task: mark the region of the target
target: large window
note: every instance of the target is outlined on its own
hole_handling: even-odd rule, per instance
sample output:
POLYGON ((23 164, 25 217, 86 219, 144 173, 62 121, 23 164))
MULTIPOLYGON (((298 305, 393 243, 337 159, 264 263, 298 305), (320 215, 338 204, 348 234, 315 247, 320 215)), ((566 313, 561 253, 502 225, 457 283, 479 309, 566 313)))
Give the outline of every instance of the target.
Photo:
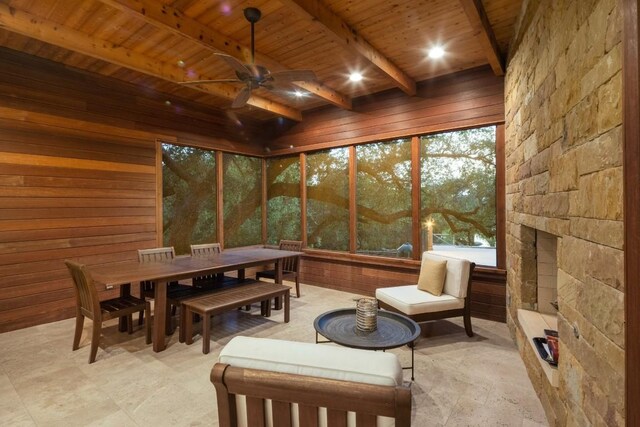
POLYGON ((282 239, 301 240, 300 222, 301 218, 300 195, 300 162, 299 157, 286 157, 282 158, 267 159, 267 243, 276 244, 282 239))
POLYGON ((236 247, 260 244, 262 239, 261 198, 262 161, 258 158, 229 154, 224 154, 223 159, 223 173, 224 239, 225 247, 236 247))
POLYGON ((412 246, 411 155, 411 139, 360 145, 356 147, 357 167, 357 185, 356 189, 357 211, 357 252, 372 255, 412 257, 412 246))
POLYGON ((422 236, 423 250, 427 248, 432 240, 433 251, 469 259, 478 264, 496 266, 496 162, 495 149, 496 135, 495 126, 425 136, 421 138, 421 212, 423 225, 422 236))
POLYGON ((166 144, 162 144, 163 198, 163 241, 165 246, 173 246, 178 254, 190 253, 190 244, 216 242, 216 181, 215 152, 188 147, 166 144))
POLYGON ((318 248, 345 251, 349 250, 349 148, 338 148, 307 155, 307 247, 318 248))
POLYGON ((265 234, 267 244, 277 244, 281 239, 306 240, 309 248, 343 251, 355 248, 355 253, 391 257, 417 258, 426 250, 469 259, 480 265, 497 266, 496 241, 497 227, 496 206, 496 126, 362 144, 306 154, 306 197, 301 196, 301 159, 299 155, 266 159, 266 183, 261 182, 263 159, 225 153, 219 166, 213 151, 166 144, 162 145, 163 175, 164 245, 173 245, 178 253, 188 253, 190 244, 218 241, 216 227, 224 226, 224 247, 235 247, 261 244, 265 234), (223 193, 223 218, 216 218, 216 190, 223 193), (301 228, 302 203, 306 203, 306 231, 301 228), (216 167, 221 167, 222 183, 216 183, 216 167), (419 179, 421 188, 412 190, 412 183, 419 179), (263 201, 267 208, 265 225, 262 214, 263 201), (412 159, 412 150, 420 150, 420 156, 412 159), (350 212, 350 200, 355 201, 355 212, 350 212), (355 229, 350 229, 350 218, 356 220, 355 229), (266 201, 262 200, 263 184, 266 188, 266 201), (350 186, 350 176, 355 176, 355 185, 350 186), (419 210, 419 218, 412 217, 419 210))

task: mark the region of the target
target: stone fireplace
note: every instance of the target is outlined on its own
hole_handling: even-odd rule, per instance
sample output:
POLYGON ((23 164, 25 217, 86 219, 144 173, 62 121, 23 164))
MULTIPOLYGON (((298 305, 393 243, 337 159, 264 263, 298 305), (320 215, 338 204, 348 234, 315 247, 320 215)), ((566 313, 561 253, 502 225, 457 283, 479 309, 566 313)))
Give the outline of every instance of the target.
POLYGON ((524 1, 510 50, 505 79, 505 153, 507 277, 507 322, 551 426, 580 425, 625 426, 624 255, 622 146, 622 15, 620 3, 614 0, 568 0, 563 2, 524 1), (551 370, 539 357, 529 337, 542 335, 545 323, 559 332, 560 354, 558 368, 551 370), (560 308, 556 314, 549 301, 557 300, 560 308), (551 260, 555 241, 556 268, 551 260))

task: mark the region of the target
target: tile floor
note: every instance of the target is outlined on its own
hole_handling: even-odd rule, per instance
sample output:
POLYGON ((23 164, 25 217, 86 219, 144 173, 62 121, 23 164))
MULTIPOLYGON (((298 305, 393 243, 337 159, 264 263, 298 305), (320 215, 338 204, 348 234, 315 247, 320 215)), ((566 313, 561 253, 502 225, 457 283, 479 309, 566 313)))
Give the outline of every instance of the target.
MULTIPOLYGON (((301 299, 292 298, 292 322, 284 325, 282 313, 276 311, 270 319, 261 318, 257 304, 251 312, 236 311, 214 318, 212 329, 212 352, 207 355, 202 354, 199 336, 192 346, 179 343, 177 333, 168 338, 168 349, 156 354, 144 343, 143 330, 137 329, 132 336, 118 332, 114 321, 105 328, 96 363, 88 365, 90 321, 86 322, 80 350, 71 352, 74 323, 73 319, 0 334, 0 426, 218 426, 214 389, 209 380, 209 373, 221 348, 233 337, 239 334, 309 342, 314 342, 313 321, 317 315, 334 308, 353 306, 353 294, 303 285, 301 299)), ((530 427, 547 425, 543 410, 528 379, 524 366, 504 324, 478 319, 473 320, 475 338, 466 337, 460 319, 422 324, 423 333, 416 347, 416 381, 412 384, 413 426, 517 426, 530 427)), ((394 350, 405 366, 410 360, 410 350, 406 347, 394 350)), ((409 371, 405 371, 405 381, 410 379, 409 371)))

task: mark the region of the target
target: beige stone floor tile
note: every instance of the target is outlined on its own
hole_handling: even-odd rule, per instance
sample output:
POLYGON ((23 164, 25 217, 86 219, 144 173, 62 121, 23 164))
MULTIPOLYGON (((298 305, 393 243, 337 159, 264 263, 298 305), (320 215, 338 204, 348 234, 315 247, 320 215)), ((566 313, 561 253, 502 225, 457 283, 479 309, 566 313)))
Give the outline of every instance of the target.
MULTIPOLYGON (((202 339, 197 324, 194 345, 179 343, 177 333, 167 337, 167 350, 156 354, 145 342, 143 328, 136 327, 133 335, 118 332, 116 320, 106 322, 96 362, 88 365, 91 321, 85 322, 80 350, 72 351, 74 320, 69 319, 0 335, 0 425, 193 426, 218 426, 214 389, 209 380, 210 371, 224 345, 237 335, 244 335, 315 343, 314 318, 328 310, 353 306, 356 295, 302 284, 302 298, 291 298, 291 322, 285 325, 282 312, 274 311, 270 319, 261 318, 257 303, 250 312, 234 311, 212 318, 211 353, 202 355, 202 339), (6 397, 24 403, 5 407, 6 397)), ((415 353, 416 382, 411 383, 409 370, 404 371, 404 381, 412 387, 413 426, 504 425, 508 421, 512 425, 534 427, 547 425, 542 408, 528 379, 524 366, 504 324, 473 318, 475 337, 467 338, 460 318, 422 324, 423 331, 415 353)), ((405 346, 390 351, 397 355, 404 367, 410 363, 411 351, 405 346)))
POLYGON ((6 374, 0 374, 0 420, 1 420, 0 424, 10 426, 34 426, 36 425, 8 377, 6 374))

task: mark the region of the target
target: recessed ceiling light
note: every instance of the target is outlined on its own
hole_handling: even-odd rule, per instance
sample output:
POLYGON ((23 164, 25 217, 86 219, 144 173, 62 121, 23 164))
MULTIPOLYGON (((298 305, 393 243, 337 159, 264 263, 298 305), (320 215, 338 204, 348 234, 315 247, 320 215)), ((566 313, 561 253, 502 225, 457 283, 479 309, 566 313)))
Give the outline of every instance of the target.
POLYGON ((429 58, 434 59, 438 59, 443 57, 445 53, 444 49, 440 46, 436 46, 429 49, 428 54, 429 58))
POLYGON ((361 74, 357 72, 352 72, 349 77, 350 81, 354 82, 358 82, 362 80, 363 78, 362 74, 361 74))
POLYGON ((304 96, 304 93, 300 91, 296 90, 294 93, 294 95, 298 98, 300 98, 304 96))
POLYGON ((182 68, 185 67, 186 64, 185 63, 183 60, 178 60, 177 63, 178 67, 182 68))
POLYGON ((166 100, 165 103, 165 105, 169 106, 173 105, 172 104, 170 100, 166 100))

